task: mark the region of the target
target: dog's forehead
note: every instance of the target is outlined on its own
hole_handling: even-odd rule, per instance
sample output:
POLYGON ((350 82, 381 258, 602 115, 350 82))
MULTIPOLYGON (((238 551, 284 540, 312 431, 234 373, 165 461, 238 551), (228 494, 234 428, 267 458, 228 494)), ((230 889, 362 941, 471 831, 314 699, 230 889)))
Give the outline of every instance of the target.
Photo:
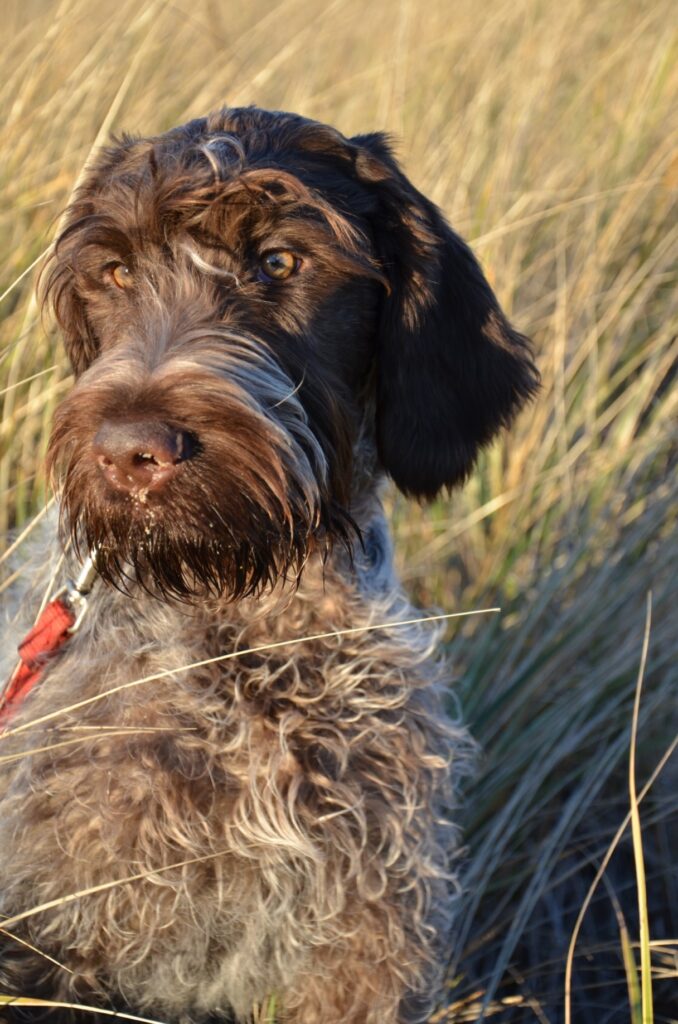
POLYGON ((93 170, 92 184, 96 192, 104 192, 113 188, 138 188, 144 184, 160 187, 173 183, 178 187, 189 185, 194 189, 234 178, 246 171, 280 171, 296 175, 301 181, 321 184, 337 177, 353 177, 357 149, 334 128, 293 115, 248 109, 224 111, 206 118, 200 118, 160 135, 147 137, 123 136, 103 151, 93 170))
POLYGON ((114 220, 124 231, 127 226, 148 239, 158 233, 163 237, 189 226, 214 230, 215 222, 222 223, 224 210, 242 223, 244 209, 256 217, 293 211, 296 218, 303 212, 334 223, 336 217, 354 219, 372 204, 355 171, 358 148, 333 128, 295 115, 245 108, 225 111, 195 120, 155 137, 123 136, 101 152, 71 211, 75 218, 93 213, 114 220))

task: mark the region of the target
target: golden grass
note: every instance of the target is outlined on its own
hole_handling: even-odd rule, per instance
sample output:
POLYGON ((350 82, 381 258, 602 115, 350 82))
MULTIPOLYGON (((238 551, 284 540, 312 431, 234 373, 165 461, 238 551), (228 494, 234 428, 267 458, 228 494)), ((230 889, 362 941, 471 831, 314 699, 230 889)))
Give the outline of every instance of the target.
POLYGON ((677 971, 678 891, 670 870, 669 824, 676 814, 675 750, 677 565, 675 457, 678 220, 676 216, 676 38, 670 1, 608 0, 590 5, 552 0, 371 1, 124 0, 100 9, 84 0, 4 0, 0 84, 0 238, 5 258, 0 278, 0 531, 23 527, 49 496, 41 464, 53 409, 69 387, 68 370, 55 332, 41 323, 33 292, 34 277, 82 164, 109 130, 158 132, 225 102, 294 109, 351 133, 385 127, 397 134, 406 171, 475 246, 504 306, 538 345, 544 390, 510 437, 487 453, 468 487, 423 515, 393 496, 401 572, 418 599, 449 612, 497 604, 503 616, 470 622, 449 641, 464 711, 487 752, 464 809, 469 855, 467 886, 451 948, 449 996, 435 1020, 539 1020, 556 1024, 564 1015, 565 962, 578 912, 593 884, 592 899, 577 925, 569 998, 576 1022, 669 1020, 677 971), (634 749, 646 884, 637 887, 628 835, 628 750, 634 749), (650 589, 654 603, 641 702, 634 716, 635 677, 643 642, 643 608, 650 589), (634 1008, 636 987, 646 991, 651 969, 654 1007, 634 1008), (643 898, 641 968, 633 980, 643 898), (603 862, 608 889, 597 891, 597 868, 603 862))

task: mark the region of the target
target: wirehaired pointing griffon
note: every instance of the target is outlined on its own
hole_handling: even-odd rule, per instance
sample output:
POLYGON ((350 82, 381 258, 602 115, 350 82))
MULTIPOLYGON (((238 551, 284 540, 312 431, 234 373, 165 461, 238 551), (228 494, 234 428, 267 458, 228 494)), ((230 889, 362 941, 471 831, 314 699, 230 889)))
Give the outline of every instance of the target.
POLYGON ((124 137, 102 152, 74 196, 43 281, 74 369, 76 384, 56 412, 48 459, 61 490, 62 540, 70 573, 92 552, 98 574, 87 615, 68 641, 48 656, 45 670, 4 731, 0 769, 0 912, 11 920, 44 903, 1 933, 0 991, 120 1010, 169 1022, 248 1021, 254 1006, 275 994, 278 1020, 292 1024, 410 1024, 426 1020, 437 990, 455 884, 452 775, 462 768, 469 746, 464 729, 444 714, 435 636, 427 626, 364 628, 417 617, 395 580, 380 492, 387 476, 407 495, 426 500, 466 479, 479 452, 534 393, 538 381, 526 339, 511 328, 469 248, 401 172, 382 133, 351 137, 298 116, 252 109, 226 109, 153 138, 124 137))

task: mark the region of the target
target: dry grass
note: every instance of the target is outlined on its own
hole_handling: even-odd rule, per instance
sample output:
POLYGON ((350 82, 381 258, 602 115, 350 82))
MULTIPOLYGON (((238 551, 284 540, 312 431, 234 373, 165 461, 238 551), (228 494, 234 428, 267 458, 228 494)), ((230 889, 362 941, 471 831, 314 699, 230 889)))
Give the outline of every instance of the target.
MULTIPOLYGON (((671 0, 582 3, 551 0, 430 1, 238 2, 229 0, 126 0, 100 9, 84 0, 4 0, 3 13, 0 233, 5 260, 0 281, 0 401, 0 530, 23 525, 48 496, 41 462, 53 408, 70 385, 58 338, 39 323, 32 274, 91 146, 109 130, 160 131, 227 101, 293 109, 353 132, 385 126, 400 136, 406 170, 475 245, 501 298, 517 322, 537 339, 545 389, 508 441, 489 452, 467 489, 422 515, 394 498, 402 572, 419 599, 451 611, 500 604, 504 615, 457 630, 450 644, 464 710, 487 753, 467 803, 468 887, 451 950, 449 998, 437 1021, 495 1021, 563 1020, 565 960, 576 915, 628 807, 628 763, 636 677, 641 653, 646 592, 653 592, 652 628, 637 726, 636 771, 638 793, 675 737, 677 563, 675 465, 676 289, 678 155, 675 150, 676 41, 671 0)), ((648 935, 640 957, 638 892, 628 831, 617 845, 585 916, 575 951, 570 1003, 572 1019, 582 1024, 649 1020, 636 963, 652 966, 655 1022, 672 1020, 677 969, 678 881, 670 866, 677 797, 675 759, 670 759, 640 805, 648 935)))

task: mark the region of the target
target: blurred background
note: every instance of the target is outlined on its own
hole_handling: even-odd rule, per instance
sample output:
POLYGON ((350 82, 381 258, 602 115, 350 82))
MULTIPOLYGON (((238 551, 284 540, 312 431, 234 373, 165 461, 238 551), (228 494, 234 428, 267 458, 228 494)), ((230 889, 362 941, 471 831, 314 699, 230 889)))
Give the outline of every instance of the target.
MULTIPOLYGON (((648 918, 655 1021, 678 1018, 677 732, 678 550, 676 535, 676 397, 678 117, 675 6, 668 0, 602 0, 593 4, 566 0, 369 0, 121 0, 106 6, 83 0, 3 0, 0 69, 0 403, 0 533, 23 529, 50 496, 42 463, 52 412, 70 386, 69 369, 53 325, 41 321, 34 280, 74 183, 92 149, 114 132, 154 134, 222 105, 250 104, 292 110, 337 126, 345 135, 382 128, 394 133, 405 171, 473 245, 507 313, 536 343, 544 390, 510 435, 486 454, 467 488, 423 511, 392 495, 399 568, 416 602, 452 612, 500 604, 501 616, 473 619, 449 632, 454 692, 483 750, 478 774, 465 793, 466 887, 452 938, 447 993, 432 1021, 641 1022, 639 905, 648 918), (628 776, 634 702, 650 590, 651 626, 637 725, 638 792, 661 767, 639 806, 647 883, 638 885, 630 829, 613 842, 630 809, 628 776), (588 906, 584 900, 606 855, 610 860, 588 906), (572 959, 571 987, 565 992, 568 948, 572 959)), ((6 591, 21 570, 19 559, 0 583, 6 591)))

